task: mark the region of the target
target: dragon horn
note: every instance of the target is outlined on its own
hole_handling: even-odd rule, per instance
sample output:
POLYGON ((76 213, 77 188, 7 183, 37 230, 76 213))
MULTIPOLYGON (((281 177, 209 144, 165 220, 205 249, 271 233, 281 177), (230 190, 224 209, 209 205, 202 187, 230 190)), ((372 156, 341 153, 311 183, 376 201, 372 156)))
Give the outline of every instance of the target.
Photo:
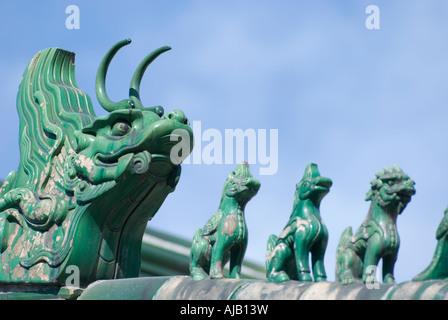
POLYGON ((98 69, 96 80, 96 90, 97 98, 101 106, 106 110, 110 112, 115 111, 113 110, 128 109, 134 107, 133 102, 127 99, 118 102, 114 102, 110 100, 106 92, 106 76, 109 65, 111 61, 120 48, 131 43, 131 39, 126 39, 117 43, 107 52, 102 61, 98 69))
MULTIPOLYGON (((136 70, 131 81, 129 92, 129 96, 130 100, 134 103, 136 108, 144 109, 144 107, 141 101, 139 92, 140 88, 140 84, 144 73, 148 66, 161 54, 171 49, 172 48, 168 46, 164 46, 155 50, 146 56, 143 60, 139 65, 136 70)), ((163 108, 159 106, 158 107, 148 108, 149 109, 153 109, 159 116, 163 116, 163 108)))

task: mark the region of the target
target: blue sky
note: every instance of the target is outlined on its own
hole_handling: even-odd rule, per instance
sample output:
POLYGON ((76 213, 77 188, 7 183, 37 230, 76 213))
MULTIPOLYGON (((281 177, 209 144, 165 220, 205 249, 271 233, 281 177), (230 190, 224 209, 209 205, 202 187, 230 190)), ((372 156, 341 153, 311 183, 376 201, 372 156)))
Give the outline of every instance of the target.
MULTIPOLYGON (((224 135, 225 129, 278 129, 278 169, 275 175, 259 175, 259 164, 250 165, 253 175, 261 181, 261 189, 246 207, 249 242, 246 259, 264 264, 267 238, 271 233, 280 234, 289 217, 296 183, 301 179, 305 166, 312 162, 318 164, 321 174, 333 179, 333 187, 321 204, 321 214, 330 233, 325 262, 329 280, 334 280, 335 251, 341 233, 348 226, 358 228, 366 215, 369 205, 364 199, 376 172, 397 163, 416 183, 416 194, 398 221, 401 246, 395 269, 396 281, 408 281, 430 263, 436 244, 435 232, 448 202, 445 182, 448 178, 447 154, 448 46, 448 2, 439 0, 417 1, 380 0, 332 1, 266 0, 130 1, 26 1, 0 2, 0 90, 3 123, 0 127, 0 179, 17 168, 19 160, 16 96, 22 73, 33 55, 44 48, 59 47, 76 53, 76 73, 79 87, 91 96, 97 115, 104 115, 96 99, 94 85, 97 67, 106 51, 117 41, 129 37, 134 41, 116 55, 108 74, 108 94, 114 100, 125 99, 134 69, 147 53, 163 45, 169 45, 174 49, 159 58, 147 71, 141 86, 142 101, 146 106, 163 105, 166 111, 181 108, 191 121, 201 121, 202 130, 216 129, 224 135), (366 7, 373 4, 380 8, 380 30, 369 30, 365 27, 366 7), (67 29, 65 8, 73 3, 80 8, 80 29, 67 29)), ((235 165, 184 164, 180 182, 149 225, 155 228, 190 239, 198 227, 202 227, 218 206, 223 182, 235 165)))

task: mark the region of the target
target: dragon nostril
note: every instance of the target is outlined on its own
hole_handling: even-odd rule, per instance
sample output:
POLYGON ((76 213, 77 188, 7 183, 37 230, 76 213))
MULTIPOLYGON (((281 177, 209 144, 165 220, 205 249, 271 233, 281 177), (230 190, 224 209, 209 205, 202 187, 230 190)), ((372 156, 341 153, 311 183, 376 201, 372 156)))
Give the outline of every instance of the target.
POLYGON ((189 122, 185 115, 182 111, 178 110, 177 110, 169 112, 165 116, 165 118, 171 120, 177 121, 184 124, 189 124, 189 122))

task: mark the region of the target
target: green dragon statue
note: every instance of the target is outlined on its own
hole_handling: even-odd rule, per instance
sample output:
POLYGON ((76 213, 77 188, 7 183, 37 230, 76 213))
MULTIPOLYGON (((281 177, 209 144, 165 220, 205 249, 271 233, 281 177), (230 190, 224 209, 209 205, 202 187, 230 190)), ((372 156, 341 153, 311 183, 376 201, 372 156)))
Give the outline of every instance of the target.
POLYGON ((266 259, 266 277, 268 282, 275 282, 280 283, 290 280, 309 281, 313 280, 310 274, 309 258, 310 252, 312 256, 312 265, 314 278, 315 282, 326 281, 326 274, 324 266, 324 256, 328 240, 328 232, 320 214, 320 204, 322 200, 329 191, 332 184, 332 180, 321 176, 317 165, 312 163, 307 166, 303 177, 296 187, 292 212, 288 222, 282 233, 278 237, 275 235, 271 235, 268 240, 266 259))
POLYGON ((418 275, 411 280, 416 281, 435 280, 437 279, 448 280, 448 208, 444 210, 444 215, 436 231, 436 235, 437 243, 435 251, 431 262, 427 268, 418 275))
POLYGON ((401 214, 415 193, 414 182, 395 164, 393 168, 386 168, 381 172, 376 174, 376 178, 371 183, 371 187, 366 196, 366 201, 371 201, 370 209, 364 221, 354 235, 350 226, 341 235, 336 254, 336 280, 345 284, 353 283, 357 278, 365 282, 372 276, 370 270, 378 265, 380 258, 383 262, 383 283, 394 283, 394 269, 399 247, 399 237, 396 225, 397 216, 401 214))
POLYGON ((180 175, 180 166, 170 159, 171 150, 180 137, 173 133, 177 128, 189 136, 192 150, 192 131, 183 112, 178 110, 163 115, 163 107, 144 108, 139 96, 140 82, 147 67, 156 57, 171 48, 163 47, 152 52, 138 65, 131 82, 128 99, 113 103, 107 96, 105 82, 108 66, 117 51, 131 41, 127 39, 117 43, 108 51, 98 70, 96 82, 97 97, 102 107, 110 113, 106 116, 96 118, 90 97, 76 86, 74 68, 74 53, 57 48, 44 49, 35 55, 24 72, 17 98, 17 107, 20 120, 20 162, 18 170, 10 173, 0 190, 0 283, 39 283, 63 285, 71 273, 67 267, 76 266, 79 271, 79 284, 83 287, 98 279, 134 277, 139 275, 141 240, 148 220, 154 216, 169 193, 174 190, 180 175))
POLYGON ((201 280, 209 276, 213 279, 224 278, 223 267, 230 261, 230 278, 241 278, 241 267, 247 246, 248 234, 244 213, 246 204, 256 195, 260 187, 260 182, 253 178, 249 170, 249 165, 244 162, 236 166, 225 182, 219 207, 215 214, 211 217, 202 229, 200 227, 195 233, 190 254, 190 274, 194 280, 201 280))

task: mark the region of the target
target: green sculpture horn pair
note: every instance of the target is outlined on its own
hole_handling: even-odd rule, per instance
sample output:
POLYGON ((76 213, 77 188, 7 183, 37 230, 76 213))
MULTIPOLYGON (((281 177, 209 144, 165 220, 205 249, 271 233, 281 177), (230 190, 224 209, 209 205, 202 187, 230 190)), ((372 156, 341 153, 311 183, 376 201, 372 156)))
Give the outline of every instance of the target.
MULTIPOLYGON (((137 68, 132 78, 129 91, 129 99, 125 99, 118 102, 112 101, 108 96, 106 90, 106 76, 109 65, 118 50, 131 43, 131 39, 125 39, 115 44, 105 55, 99 67, 96 79, 96 91, 98 100, 101 106, 106 110, 110 112, 123 109, 134 108, 143 109, 144 107, 140 99, 140 84, 144 73, 149 65, 161 54, 171 49, 168 45, 155 50, 146 56, 137 68)), ((150 108, 161 117, 164 112, 163 108, 160 106, 150 108)))

